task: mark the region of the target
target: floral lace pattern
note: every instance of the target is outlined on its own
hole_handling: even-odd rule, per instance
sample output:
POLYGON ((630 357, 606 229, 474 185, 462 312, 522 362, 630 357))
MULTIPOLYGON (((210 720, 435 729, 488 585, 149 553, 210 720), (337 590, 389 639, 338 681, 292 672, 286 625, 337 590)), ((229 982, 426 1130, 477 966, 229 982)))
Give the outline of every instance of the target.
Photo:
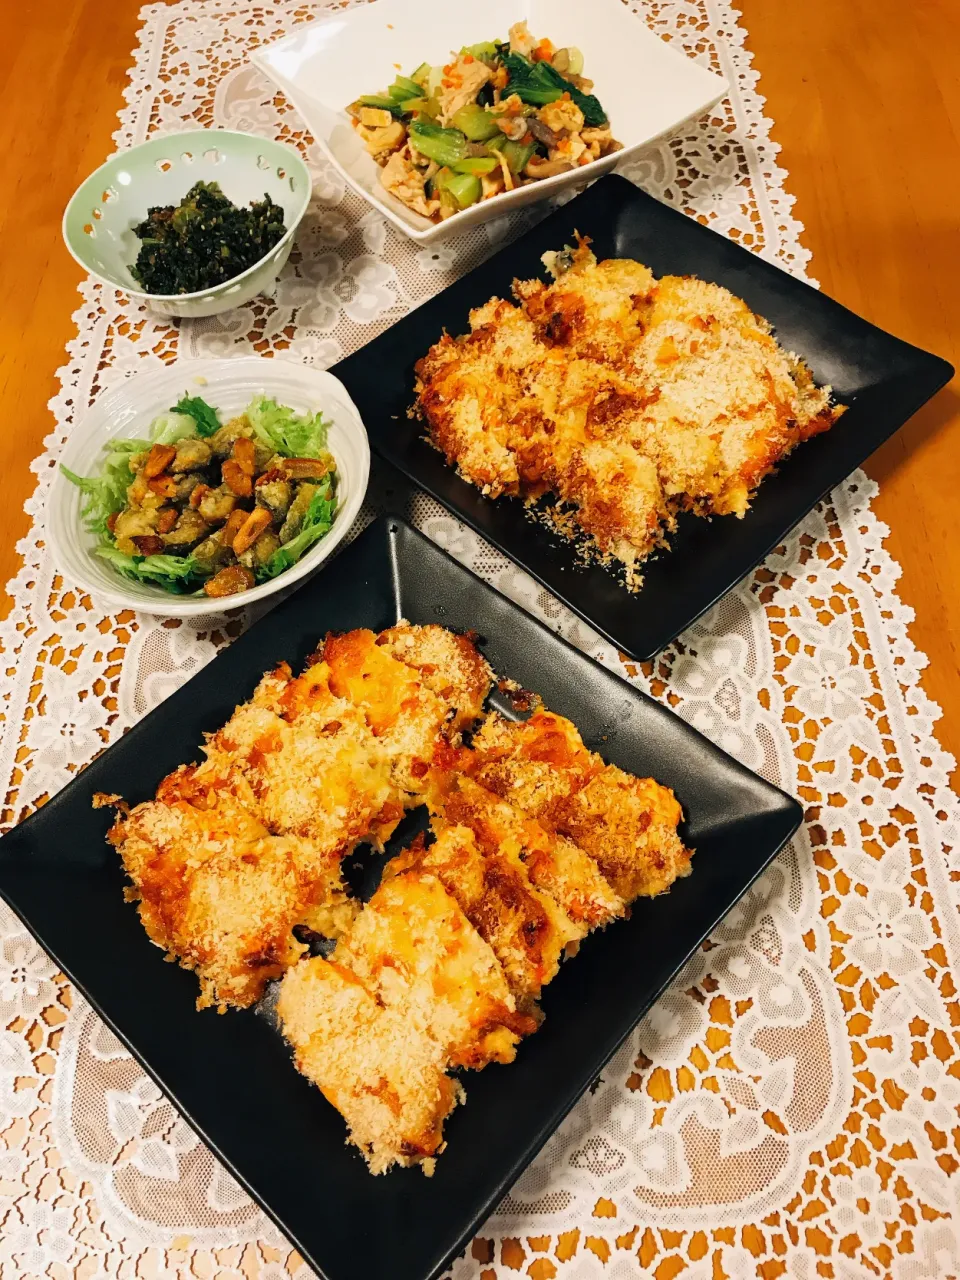
MULTIPOLYGON (((947 1277, 960 1272, 956 1222, 960 1168, 960 1042, 957 802, 946 786, 950 761, 932 736, 937 712, 918 684, 924 660, 906 636, 911 613, 896 597, 897 568, 882 547, 885 530, 869 510, 873 484, 855 473, 748 579, 650 665, 629 664, 501 556, 423 495, 410 494, 411 515, 427 534, 573 642, 663 700, 729 752, 803 800, 807 818, 799 836, 701 949, 451 1270, 452 1280, 672 1277, 947 1277)), ((209 660, 243 625, 215 619, 180 622, 103 609, 63 579, 44 551, 43 504, 52 469, 73 421, 103 389, 145 367, 184 356, 283 353, 326 367, 385 328, 544 211, 498 220, 435 248, 417 249, 342 185, 289 105, 247 63, 248 52, 322 12, 320 3, 249 6, 236 0, 189 0, 146 8, 117 146, 201 124, 257 131, 298 146, 314 171, 314 202, 276 292, 228 315, 172 326, 94 282, 85 283, 38 478, 11 617, 0 627, 1 823, 19 822, 119 734, 209 660)), ((307 1280, 302 1260, 233 1182, 8 911, 0 909, 0 1278, 307 1280)), ((630 6, 639 21, 729 78, 732 95, 706 118, 624 166, 632 180, 799 276, 807 265, 741 29, 727 0, 645 0, 630 6)))

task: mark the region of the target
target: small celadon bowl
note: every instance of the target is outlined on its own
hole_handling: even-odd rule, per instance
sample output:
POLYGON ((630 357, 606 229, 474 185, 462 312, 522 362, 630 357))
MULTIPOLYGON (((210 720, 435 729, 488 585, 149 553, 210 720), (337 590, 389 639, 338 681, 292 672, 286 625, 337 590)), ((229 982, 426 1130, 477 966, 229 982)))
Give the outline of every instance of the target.
POLYGON ((251 134, 217 129, 200 129, 158 136, 114 156, 84 181, 70 200, 63 217, 63 239, 76 261, 97 279, 145 302, 152 311, 168 317, 206 317, 230 310, 271 289, 291 252, 296 230, 308 206, 312 189, 309 171, 298 153, 289 146, 251 134), (164 296, 143 291, 130 272, 141 247, 134 230, 154 206, 178 205, 193 185, 199 180, 218 182, 225 195, 241 208, 267 195, 284 210, 285 235, 264 257, 241 274, 208 290, 164 296))

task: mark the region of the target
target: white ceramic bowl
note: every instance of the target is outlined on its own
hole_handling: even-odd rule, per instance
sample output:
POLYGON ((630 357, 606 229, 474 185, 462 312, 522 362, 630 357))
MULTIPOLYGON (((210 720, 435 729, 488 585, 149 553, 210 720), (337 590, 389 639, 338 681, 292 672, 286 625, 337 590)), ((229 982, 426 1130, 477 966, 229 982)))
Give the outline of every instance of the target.
POLYGON ((295 149, 251 134, 215 129, 201 129, 157 136, 112 157, 81 184, 67 206, 63 219, 63 236, 68 249, 81 266, 101 281, 145 302, 154 312, 171 317, 205 317, 233 309, 272 287, 289 256, 297 228, 310 202, 311 182, 308 169, 295 149), (267 194, 283 208, 286 233, 273 249, 243 273, 212 288, 187 294, 161 295, 144 292, 129 271, 142 247, 133 229, 145 219, 151 206, 177 205, 198 180, 218 182, 225 195, 241 208, 267 194))
POLYGON ((334 550, 354 522, 367 488, 370 455, 366 432, 357 410, 342 383, 331 374, 294 361, 280 358, 247 357, 186 361, 134 376, 102 394, 73 431, 61 459, 72 472, 83 476, 99 474, 105 444, 113 438, 145 437, 153 418, 173 407, 183 394, 200 395, 219 410, 222 422, 242 411, 255 395, 264 394, 303 413, 321 411, 331 423, 328 444, 338 466, 340 506, 330 531, 291 568, 270 581, 219 601, 204 596, 174 595, 159 587, 126 580, 94 552, 98 539, 86 531, 81 517, 82 493, 58 470, 46 499, 47 528, 56 562, 66 579, 109 605, 176 617, 217 614, 252 603, 290 586, 316 569, 334 550))
POLYGON ((618 0, 489 0, 478 9, 446 0, 379 0, 335 13, 318 22, 297 26, 292 34, 251 54, 253 63, 287 95, 345 180, 397 227, 424 244, 572 188, 580 188, 690 118, 702 114, 727 94, 727 81, 670 48, 618 0), (381 186, 378 168, 350 123, 345 107, 360 95, 379 92, 393 80, 398 65, 408 75, 422 62, 446 62, 452 50, 484 40, 506 37, 509 26, 523 18, 536 38, 549 37, 557 47, 578 46, 584 55, 584 71, 608 115, 614 137, 623 143, 624 150, 579 168, 476 204, 438 224, 409 210, 381 186))

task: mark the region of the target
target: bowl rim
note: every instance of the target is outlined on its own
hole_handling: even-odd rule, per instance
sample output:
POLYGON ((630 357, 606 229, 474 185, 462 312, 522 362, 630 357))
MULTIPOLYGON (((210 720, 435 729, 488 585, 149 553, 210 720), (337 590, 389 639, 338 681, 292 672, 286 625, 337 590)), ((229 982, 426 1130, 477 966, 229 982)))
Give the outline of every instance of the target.
POLYGON ((248 278, 262 266, 270 254, 274 253, 292 239, 309 206, 312 195, 312 179, 309 168, 297 150, 286 143, 245 131, 214 128, 202 128, 192 130, 157 133, 133 146, 116 152, 82 180, 68 201, 61 219, 61 234, 68 252, 87 273, 111 288, 119 289, 134 298, 141 298, 149 302, 185 304, 193 301, 210 300, 248 278), (169 295, 152 293, 120 284, 97 271, 84 261, 71 244, 67 229, 67 219, 85 187, 121 157, 128 156, 161 140, 204 137, 209 138, 216 135, 256 139, 267 146, 280 148, 292 157, 292 163, 299 165, 306 182, 305 191, 299 209, 283 237, 255 262, 241 273, 208 289, 169 295))
MULTIPOLYGON (((205 357, 177 361, 160 369, 144 370, 105 390, 80 418, 80 424, 102 404, 109 415, 114 400, 119 400, 136 379, 160 379, 174 370, 186 377, 209 376, 211 367, 234 368, 240 363, 262 362, 267 366, 290 365, 316 375, 333 387, 348 411, 360 451, 358 484, 345 498, 337 513, 339 524, 281 575, 232 596, 220 598, 169 593, 158 587, 156 597, 148 599, 125 592, 123 578, 115 574, 115 589, 86 576, 84 568, 68 571, 75 585, 102 603, 163 617, 219 616, 253 604, 287 588, 320 566, 348 534, 366 497, 371 461, 369 438, 365 424, 347 388, 334 374, 296 359, 253 355, 242 357, 205 357)), ((54 504, 66 500, 74 491, 60 466, 77 434, 72 432, 60 457, 44 501, 45 534, 61 566, 66 561, 60 532, 50 516, 54 504)), ((84 532, 79 517, 64 530, 67 536, 84 532)))

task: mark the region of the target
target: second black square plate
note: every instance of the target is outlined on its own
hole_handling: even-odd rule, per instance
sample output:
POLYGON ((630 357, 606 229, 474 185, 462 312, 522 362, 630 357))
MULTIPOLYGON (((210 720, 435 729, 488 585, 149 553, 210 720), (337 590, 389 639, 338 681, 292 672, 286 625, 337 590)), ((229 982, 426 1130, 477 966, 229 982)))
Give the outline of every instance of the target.
POLYGON ((732 907, 797 828, 801 812, 797 802, 738 764, 665 708, 573 649, 399 520, 381 521, 133 728, 46 805, 0 841, 0 893, 243 1186, 255 1197, 315 1269, 330 1280, 428 1280, 461 1249, 702 939, 732 907), (661 898, 638 902, 630 919, 590 937, 544 993, 545 1025, 521 1046, 516 1063, 466 1075, 467 1104, 454 1112, 445 1130, 449 1145, 430 1180, 413 1168, 372 1178, 357 1150, 346 1147, 343 1121, 316 1089, 294 1070, 289 1050, 266 1017, 247 1012, 196 1012, 197 981, 153 947, 122 892, 125 881, 117 855, 104 841, 111 815, 90 805, 96 791, 119 792, 133 804, 152 797, 162 775, 199 755, 198 745, 282 658, 299 668, 327 631, 391 626, 401 618, 479 632, 483 649, 496 671, 541 694, 549 707, 573 719, 588 745, 635 774, 652 775, 675 790, 687 815, 682 835, 696 850, 693 873, 661 898))
POLYGON ((466 521, 620 649, 639 660, 654 656, 726 593, 788 534, 820 499, 857 467, 953 375, 951 365, 878 329, 814 289, 687 216, 658 202, 621 177, 607 176, 335 367, 363 415, 372 446, 379 454, 466 521), (446 330, 453 335, 468 331, 468 312, 494 295, 510 298, 512 280, 542 275, 541 253, 573 242, 575 230, 590 237, 597 257, 632 257, 645 263, 657 274, 694 275, 725 286, 773 324, 780 343, 805 358, 819 383, 832 385, 838 399, 850 407, 832 430, 800 446, 775 475, 764 480, 745 519, 682 517, 668 550, 647 562, 641 592, 631 594, 604 567, 580 565, 573 547, 530 520, 517 499, 490 500, 464 481, 423 438, 423 425, 406 417, 414 396, 414 364, 446 330))

